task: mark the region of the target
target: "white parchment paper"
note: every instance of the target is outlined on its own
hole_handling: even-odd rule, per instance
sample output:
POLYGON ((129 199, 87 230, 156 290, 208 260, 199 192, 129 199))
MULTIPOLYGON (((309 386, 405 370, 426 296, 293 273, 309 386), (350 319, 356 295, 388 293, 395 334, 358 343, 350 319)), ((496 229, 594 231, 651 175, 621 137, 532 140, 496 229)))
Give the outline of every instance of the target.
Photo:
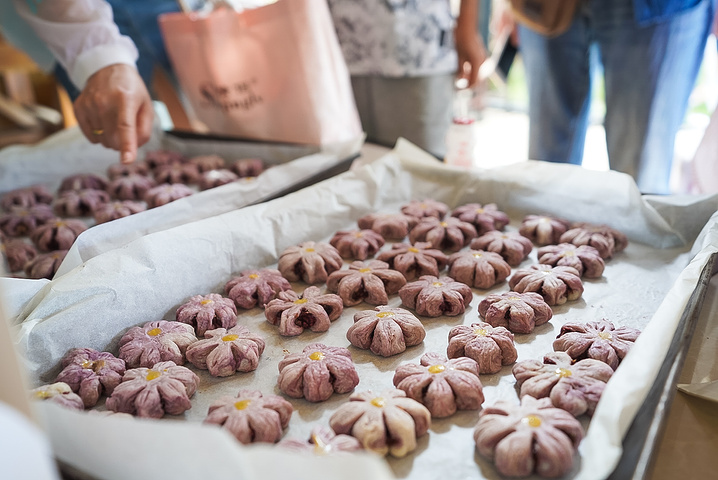
MULTIPOLYGON (((698 199, 689 206, 656 199, 665 215, 643 199, 630 178, 613 172, 597 173, 570 166, 533 162, 490 171, 465 171, 442 165, 408 143, 400 142, 395 150, 372 164, 279 199, 147 235, 121 248, 98 255, 67 274, 50 282, 22 314, 17 338, 36 381, 53 379, 60 359, 69 348, 84 346, 116 352, 116 343, 127 328, 153 320, 174 318, 175 309, 191 295, 222 291, 224 283, 241 270, 275 265, 279 254, 287 247, 306 240, 326 240, 339 229, 353 228, 358 217, 374 211, 394 212, 411 199, 435 198, 455 207, 468 202, 496 203, 513 217, 509 229, 515 230, 525 214, 546 212, 570 219, 610 224, 629 235, 630 246, 607 263, 603 278, 586 282, 583 298, 555 308, 553 319, 530 334, 515 336, 520 360, 543 357, 564 322, 606 318, 617 324, 645 329, 642 338, 611 380, 582 446, 571 478, 603 478, 612 471, 620 455, 622 437, 651 385, 706 257, 716 249, 716 219, 705 212, 716 211, 716 197, 698 199), (675 226, 688 225, 695 236, 701 228, 694 225, 705 226, 695 246, 690 233, 675 226)), ((211 400, 245 387, 257 388, 266 394, 276 393, 277 365, 287 351, 296 352, 311 342, 348 347, 345 335, 355 312, 372 306, 349 307, 325 334, 306 332, 295 338, 280 337, 258 309, 241 312, 238 321, 264 336, 268 344, 257 371, 217 380, 200 371, 201 384, 183 423, 170 434, 178 441, 201 451, 208 428, 199 425, 211 400)), ((430 433, 419 440, 419 448, 405 458, 387 460, 395 476, 414 479, 460 479, 499 478, 490 462, 475 455, 472 432, 479 413, 471 411, 434 421, 430 433)), ((91 431, 100 432, 110 445, 119 444, 133 459, 132 471, 155 472, 157 457, 138 447, 150 443, 160 449, 173 418, 157 422, 140 421, 143 439, 135 450, 136 430, 85 414, 77 429, 71 426, 73 413, 55 411, 49 425, 54 444, 62 446, 62 459, 93 473, 110 464, 115 478, 130 472, 114 453, 66 447, 91 431), (109 455, 106 465, 95 456, 109 455)), ((489 293, 509 290, 505 283, 490 290, 474 290, 474 300, 463 316, 423 319, 428 334, 424 343, 386 360, 350 346, 360 379, 357 391, 391 389, 394 368, 404 362, 416 362, 425 351, 446 352, 448 330, 454 325, 477 322, 477 304, 489 293)), ((295 408, 287 435, 305 437, 314 424, 324 424, 348 395, 335 395, 321 405, 290 399, 295 408)), ((519 401, 509 366, 496 375, 482 376, 487 405, 500 399, 519 401)), ((177 478, 187 478, 189 459, 180 452, 165 467, 177 478)), ((521 266, 536 262, 535 251, 521 266)), ((237 462, 250 461, 240 453, 233 457, 237 462)), ((389 304, 400 305, 396 295, 389 304)), ((294 284, 298 292, 306 286, 294 284)))

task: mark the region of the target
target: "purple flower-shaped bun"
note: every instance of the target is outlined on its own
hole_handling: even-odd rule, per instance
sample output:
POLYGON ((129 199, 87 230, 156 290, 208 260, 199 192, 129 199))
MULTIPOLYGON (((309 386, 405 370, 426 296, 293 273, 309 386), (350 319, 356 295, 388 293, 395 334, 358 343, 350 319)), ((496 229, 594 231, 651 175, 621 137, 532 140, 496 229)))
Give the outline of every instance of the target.
POLYGON ((531 241, 525 237, 515 232, 506 232, 492 231, 486 233, 475 239, 470 243, 470 248, 476 250, 483 250, 498 253, 505 259, 510 266, 517 266, 526 258, 533 248, 531 241))
POLYGON ((233 162, 231 168, 233 172, 237 174, 240 178, 249 177, 255 177, 261 174, 264 170, 264 164, 262 160, 258 158, 242 158, 244 159, 239 159, 233 162))
POLYGON ((388 296, 396 293, 406 284, 406 280, 400 272, 390 269, 387 263, 377 260, 371 260, 366 262, 355 261, 346 269, 334 272, 327 278, 327 287, 328 291, 339 294, 345 306, 357 305, 363 301, 375 305, 385 305, 388 301, 388 296))
POLYGON ((63 382, 58 382, 52 384, 44 385, 31 390, 31 398, 38 400, 49 401, 53 402, 65 408, 80 410, 85 408, 82 398, 80 396, 73 392, 69 385, 63 382))
POLYGON ((569 226, 569 222, 562 219, 546 215, 529 215, 524 218, 519 229, 520 234, 539 245, 546 245, 559 243, 560 236, 567 231, 569 226))
POLYGON ((72 190, 76 190, 76 191, 88 189, 99 190, 105 190, 107 186, 107 180, 97 175, 89 173, 90 174, 78 174, 69 176, 63 179, 57 192, 64 192, 72 190))
POLYGON ((473 294, 470 288, 466 284, 458 282, 447 276, 438 277, 428 276, 423 276, 418 280, 407 284, 398 291, 403 305, 415 310, 418 314, 433 317, 444 315, 453 316, 462 314, 473 298, 473 294))
POLYGON ((425 434, 431 425, 431 414, 425 406, 415 400, 408 398, 402 389, 390 389, 377 395, 369 391, 354 394, 332 414, 329 421, 331 428, 338 434, 352 435, 360 441, 364 448, 382 455, 389 454, 400 459, 417 448, 417 438, 425 434))
POLYGON ((115 388, 112 395, 106 400, 106 407, 111 411, 131 414, 141 417, 159 419, 166 414, 179 415, 192 407, 189 397, 193 396, 199 384, 199 377, 186 367, 178 366, 173 361, 164 361, 153 365, 152 368, 135 368, 127 370, 123 376, 122 383, 115 388))
POLYGON ((344 308, 341 297, 334 294, 322 294, 318 287, 312 286, 306 288, 301 296, 291 290, 280 292, 275 299, 271 300, 265 307, 265 316, 268 322, 274 325, 278 325, 280 335, 289 336, 295 336, 301 334, 306 328, 316 332, 323 332, 328 330, 331 322, 339 318, 344 308))
POLYGON ((452 254, 449 258, 449 276, 457 281, 464 283, 472 287, 484 289, 490 288, 504 281, 511 274, 511 268, 507 262, 497 253, 478 250, 469 250, 452 254))
POLYGON ((509 287, 514 291, 519 293, 532 292, 539 293, 549 305, 561 305, 568 300, 572 301, 578 299, 582 295, 584 288, 577 270, 571 267, 553 267, 541 264, 536 264, 524 269, 517 270, 509 281, 509 287))
POLYGON ((440 220, 444 218, 449 211, 449 207, 444 203, 431 199, 426 199, 424 200, 413 200, 408 204, 401 207, 401 211, 403 214, 419 218, 432 217, 436 218, 440 220))
POLYGON ((382 236, 370 229, 354 230, 340 231, 335 234, 330 241, 330 244, 336 248, 342 257, 351 259, 364 260, 373 255, 383 246, 385 242, 382 236))
POLYGON ((332 245, 322 242, 307 241, 295 246, 291 246, 285 249, 280 256, 278 263, 278 269, 284 277, 290 281, 297 281, 301 280, 310 285, 325 282, 329 274, 342 268, 343 262, 339 253, 332 245))
POLYGON ((124 360, 117 358, 109 352, 101 352, 87 348, 76 348, 69 351, 63 358, 61 364, 63 368, 56 378, 56 382, 63 382, 69 385, 72 390, 80 395, 85 407, 94 407, 102 394, 109 396, 120 383, 126 370, 124 360))
POLYGON ((467 357, 461 357, 450 360, 440 354, 431 352, 423 355, 420 360, 420 364, 404 364, 397 367, 393 380, 394 385, 405 392, 408 397, 420 402, 428 408, 432 416, 439 418, 452 415, 458 410, 478 410, 484 401, 483 386, 479 378, 479 369, 476 361, 467 357))
POLYGON ((220 425, 243 444, 258 442, 274 443, 280 440, 290 420, 293 408, 289 402, 277 395, 269 395, 263 396, 261 392, 257 390, 241 389, 235 397, 224 396, 211 404, 204 423, 220 425))
POLYGON ((167 150, 148 151, 145 157, 145 161, 149 167, 153 170, 161 166, 167 165, 169 164, 183 162, 185 159, 183 155, 178 152, 167 150))
POLYGON ((184 358, 186 349, 189 345, 197 340, 192 326, 184 323, 161 320, 147 323, 141 327, 137 326, 129 329, 121 338, 119 344, 119 357, 125 361, 128 368, 145 367, 150 367, 156 363, 166 361, 171 361, 179 365, 184 364, 184 358))
POLYGON ((402 273, 408 282, 425 275, 429 275, 438 276, 440 271, 445 267, 448 262, 448 256, 440 250, 433 248, 432 244, 428 242, 418 242, 413 245, 405 243, 401 243, 392 245, 392 249, 381 252, 376 259, 389 263, 390 267, 402 273))
POLYGON ((403 352, 408 347, 420 344, 425 338, 426 333, 422 323, 410 312, 404 309, 385 306, 379 306, 372 310, 357 312, 354 316, 354 323, 348 330, 346 336, 352 345, 364 349, 368 349, 377 355, 387 357, 403 352))
POLYGON ((484 407, 474 431, 474 437, 477 451, 483 456, 493 461, 499 474, 509 477, 525 477, 535 473, 543 477, 551 478, 560 477, 571 471, 575 452, 584 435, 580 422, 564 410, 553 407, 549 399, 536 399, 528 395, 521 398, 521 405, 516 405, 510 402, 500 401, 492 406, 484 407))
POLYGON ((211 293, 206 295, 196 295, 192 297, 185 303, 176 309, 176 321, 191 325, 200 337, 204 335, 206 331, 218 328, 230 328, 236 325, 237 321, 237 310, 232 300, 215 293, 211 293))
POLYGON ((471 223, 476 229, 479 236, 489 231, 498 230, 503 230, 510 220, 507 214, 498 210, 497 205, 492 203, 483 205, 476 203, 471 203, 456 208, 451 215, 465 222, 471 223))
POLYGON ((209 371, 212 376, 223 377, 232 375, 236 372, 247 372, 255 370, 258 366, 259 358, 265 349, 265 342, 261 336, 251 333, 248 328, 238 324, 229 330, 222 328, 207 331, 204 335, 205 339, 199 340, 188 346, 186 352, 187 360, 198 368, 209 371))
POLYGON ((78 217, 91 215, 99 206, 110 201, 110 196, 105 190, 86 189, 82 190, 69 190, 62 193, 53 205, 53 209, 56 214, 60 216, 72 216, 78 217))
POLYGON ((128 200, 122 201, 114 201, 98 206, 93 215, 95 220, 96 224, 100 224, 135 214, 146 210, 145 205, 139 202, 128 200))
POLYGON ((126 176, 116 178, 110 182, 107 188, 108 193, 114 198, 121 200, 129 200, 138 201, 142 200, 148 191, 157 185, 155 181, 152 177, 136 174, 131 174, 126 176))
POLYGON ((4 243, 0 244, 0 252, 4 253, 10 272, 21 271, 27 263, 35 258, 37 254, 35 247, 20 239, 5 241, 4 243))
POLYGON ((137 162, 137 161, 131 164, 114 164, 108 167, 107 174, 109 179, 113 180, 117 178, 134 174, 146 176, 149 172, 149 166, 144 162, 137 162))
POLYGON ((341 434, 337 434, 328 427, 318 426, 313 428, 308 440, 292 438, 286 438, 280 441, 278 445, 295 451, 305 453, 310 451, 318 455, 323 455, 341 452, 351 452, 363 450, 361 443, 355 438, 349 435, 341 434))
POLYGON ((460 220, 454 217, 450 217, 444 220, 440 220, 434 217, 425 217, 410 231, 409 238, 412 243, 423 241, 431 243, 434 248, 455 252, 469 244, 477 235, 475 227, 471 224, 460 220))
POLYGON ((309 345, 303 349, 302 353, 288 354, 280 362, 278 367, 279 371, 278 388, 285 394, 293 398, 304 398, 311 402, 320 402, 329 399, 334 392, 341 394, 350 392, 359 382, 359 378, 353 363, 349 350, 342 347, 332 347, 319 343, 309 345))
POLYGON ((16 206, 10 207, 8 213, 0 215, 0 231, 11 237, 16 237, 28 235, 38 227, 56 219, 51 207, 46 204, 36 204, 30 207, 16 206))
POLYGON ((66 250, 57 250, 43 254, 39 254, 33 259, 26 263, 23 269, 28 278, 37 279, 46 278, 51 280, 59 268, 68 251, 66 250))
POLYGON ((600 278, 605 268, 605 264, 598 251, 593 247, 587 245, 577 246, 570 243, 562 243, 558 245, 552 245, 539 248, 537 252, 539 263, 554 266, 566 266, 575 268, 581 276, 588 278, 600 278))
POLYGON ((198 182, 200 177, 200 172, 198 166, 192 163, 173 163, 157 167, 153 172, 155 181, 159 184, 193 184, 198 182))
POLYGON ((83 221, 75 219, 58 219, 39 226, 29 236, 38 249, 43 251, 66 250, 70 248, 80 233, 87 230, 87 226, 83 221))
POLYGON ((196 165, 200 172, 204 172, 212 170, 221 169, 225 167, 225 160, 221 157, 217 155, 212 154, 210 155, 204 155, 193 157, 188 160, 189 163, 196 165))
POLYGON ((531 359, 519 362, 513 367, 512 372, 517 381, 517 385, 520 389, 520 396, 529 395, 535 398, 549 397, 555 407, 563 409, 576 416, 586 413, 592 415, 608 381, 614 372, 610 366, 600 360, 586 359, 574 363, 570 356, 564 352, 553 352, 544 356, 543 362, 531 359))
POLYGON ((173 184, 164 184, 151 188, 145 195, 144 200, 147 204, 149 208, 153 208, 167 204, 184 197, 190 196, 194 194, 194 191, 186 185, 181 183, 175 183, 173 184))
POLYGON ((531 292, 521 293, 513 292, 497 294, 490 294, 479 303, 478 310, 480 315, 490 324, 495 327, 504 327, 514 333, 526 334, 532 332, 535 327, 547 323, 552 317, 553 313, 550 307, 539 293, 531 292))
POLYGON ((201 174, 198 182, 201 190, 205 190, 217 187, 236 181, 239 177, 231 171, 223 168, 224 169, 218 169, 206 171, 201 174))
POLYGON ((225 284, 224 290, 226 295, 235 302, 238 307, 246 309, 252 308, 258 305, 263 308, 281 292, 291 289, 291 285, 281 274, 278 270, 266 268, 258 270, 248 270, 241 272, 239 276, 234 277, 225 284))
POLYGON ((32 186, 13 190, 4 194, 0 199, 0 206, 5 210, 9 210, 12 206, 29 207, 39 204, 50 204, 54 198, 51 192, 43 185, 34 185, 32 186))
POLYGON ((606 320, 592 322, 569 322, 563 325, 553 345, 554 351, 564 351, 575 360, 590 358, 604 362, 615 370, 631 348, 641 331, 628 327, 616 327, 610 322, 606 320))
POLYGON ((514 344, 514 335, 503 327, 493 327, 489 324, 484 322, 477 322, 470 325, 459 325, 452 328, 448 334, 449 343, 447 349, 448 358, 468 357, 474 360, 478 365, 479 373, 484 374, 494 374, 499 372, 503 366, 513 364, 518 358, 517 350, 514 344))
POLYGON ((560 238, 560 243, 571 243, 578 246, 587 245, 594 247, 602 258, 607 259, 613 256, 613 254, 624 250, 628 244, 627 238, 624 234, 617 230, 605 225, 595 225, 587 223, 574 223, 570 230, 566 231, 560 238))
POLYGON ((418 218, 413 216, 406 215, 402 213, 394 214, 369 214, 359 218, 358 225, 360 229, 371 229, 386 239, 400 240, 406 237, 411 229, 418 223, 418 218))

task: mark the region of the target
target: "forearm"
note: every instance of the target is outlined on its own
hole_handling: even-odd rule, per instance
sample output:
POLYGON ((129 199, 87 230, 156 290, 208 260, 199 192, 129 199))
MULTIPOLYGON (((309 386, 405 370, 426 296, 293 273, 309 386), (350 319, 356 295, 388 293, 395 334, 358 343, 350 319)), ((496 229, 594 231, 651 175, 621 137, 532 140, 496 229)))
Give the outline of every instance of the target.
POLYGON ((476 31, 478 23, 480 7, 480 0, 461 0, 458 16, 456 22, 456 30, 476 31))
POLYGON ((47 45, 57 59, 67 70, 72 80, 80 89, 84 88, 87 79, 102 68, 115 64, 135 65, 138 55, 135 45, 128 37, 121 35, 113 20, 111 6, 102 0, 44 0, 37 6, 29 0, 13 0, 18 13, 47 45))

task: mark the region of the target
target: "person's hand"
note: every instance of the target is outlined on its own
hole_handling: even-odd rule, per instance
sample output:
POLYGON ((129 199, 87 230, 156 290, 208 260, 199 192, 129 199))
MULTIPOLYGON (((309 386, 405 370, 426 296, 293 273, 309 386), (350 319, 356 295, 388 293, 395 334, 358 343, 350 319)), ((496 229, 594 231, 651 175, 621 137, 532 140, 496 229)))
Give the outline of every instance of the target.
POLYGON ((74 104, 74 111, 83 134, 93 143, 100 143, 106 147, 120 151, 120 161, 125 164, 134 162, 137 156, 137 148, 147 142, 151 135, 154 112, 148 91, 135 67, 124 64, 115 64, 103 68, 92 75, 74 104))
MULTIPOLYGON (((462 11, 459 16, 454 32, 456 49, 458 56, 458 69, 457 74, 458 78, 465 78, 468 82, 467 88, 475 85, 479 78, 479 67, 487 59, 487 53, 482 39, 478 33, 476 25, 475 5, 472 12, 467 7, 467 12, 462 11)), ((466 2, 462 2, 462 10, 466 2)))

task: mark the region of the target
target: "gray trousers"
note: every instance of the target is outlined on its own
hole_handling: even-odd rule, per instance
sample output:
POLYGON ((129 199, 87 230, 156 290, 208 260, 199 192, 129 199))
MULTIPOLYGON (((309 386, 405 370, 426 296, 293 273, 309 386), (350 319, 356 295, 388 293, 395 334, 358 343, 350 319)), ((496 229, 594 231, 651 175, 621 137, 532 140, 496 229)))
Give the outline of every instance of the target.
POLYGON ((439 158, 443 158, 446 152, 445 137, 452 118, 452 98, 454 77, 453 73, 420 77, 400 77, 396 78, 376 76, 352 76, 352 85, 357 106, 363 128, 367 135, 367 141, 389 147, 393 147, 398 137, 403 137, 439 158))

